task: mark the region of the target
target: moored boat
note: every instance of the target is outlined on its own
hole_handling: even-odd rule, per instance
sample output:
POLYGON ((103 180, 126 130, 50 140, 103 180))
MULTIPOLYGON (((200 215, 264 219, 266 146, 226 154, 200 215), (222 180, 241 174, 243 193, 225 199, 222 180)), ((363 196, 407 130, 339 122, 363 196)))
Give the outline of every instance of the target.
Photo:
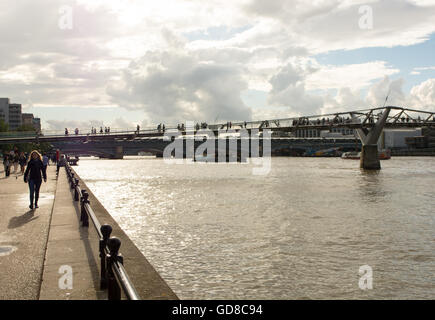
MULTIPOLYGON (((350 159, 359 160, 361 155, 361 152, 353 151, 349 152, 344 152, 341 157, 343 159, 350 159)), ((381 150, 378 152, 378 156, 380 160, 387 160, 391 158, 391 154, 390 150, 386 149, 388 150, 381 150)))
POLYGON ((360 159, 360 152, 354 151, 350 151, 352 152, 344 152, 341 157, 343 159, 353 159, 357 160, 360 159))

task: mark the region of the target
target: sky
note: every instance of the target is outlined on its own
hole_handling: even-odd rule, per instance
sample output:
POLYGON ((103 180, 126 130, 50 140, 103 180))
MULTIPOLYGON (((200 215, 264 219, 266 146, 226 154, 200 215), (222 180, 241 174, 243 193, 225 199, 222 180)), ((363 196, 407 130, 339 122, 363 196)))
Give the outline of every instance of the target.
POLYGON ((168 125, 191 121, 222 122, 226 121, 272 119, 363 109, 382 106, 388 94, 388 104, 435 112, 435 0, 316 0, 312 1, 256 0, 219 1, 215 0, 146 0, 1 0, 0 5, 0 97, 9 97, 13 103, 22 103, 23 110, 41 118, 43 129, 52 130, 106 126, 123 129, 136 127, 137 123, 143 127, 164 123, 168 125))

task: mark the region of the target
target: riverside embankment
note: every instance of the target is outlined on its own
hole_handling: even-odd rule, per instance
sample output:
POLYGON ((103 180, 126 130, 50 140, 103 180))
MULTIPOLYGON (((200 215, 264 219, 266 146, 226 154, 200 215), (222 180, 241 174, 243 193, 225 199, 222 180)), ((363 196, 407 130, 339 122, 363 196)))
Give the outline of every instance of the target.
MULTIPOLYGON (((107 290, 100 290, 99 240, 93 227, 81 227, 80 222, 80 212, 78 204, 73 199, 64 168, 61 168, 57 179, 54 166, 49 166, 47 183, 42 184, 40 194, 39 209, 29 210, 28 188, 20 174, 0 178, 0 288, 0 299, 5 300, 53 300, 57 299, 102 300, 107 299, 107 290), (70 281, 65 281, 67 270, 71 271, 70 281)), ((109 224, 113 227, 112 236, 118 237, 122 243, 120 250, 124 257, 124 266, 141 299, 178 299, 175 294, 94 196, 81 180, 80 186, 88 190, 91 205, 101 224, 109 224)))

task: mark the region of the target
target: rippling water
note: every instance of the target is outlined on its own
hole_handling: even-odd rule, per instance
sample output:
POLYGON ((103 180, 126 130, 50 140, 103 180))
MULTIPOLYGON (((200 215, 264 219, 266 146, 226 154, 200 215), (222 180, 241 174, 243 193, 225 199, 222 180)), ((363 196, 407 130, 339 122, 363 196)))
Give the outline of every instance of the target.
POLYGON ((181 299, 384 299, 433 299, 435 292, 435 209, 435 158, 397 157, 381 162, 382 170, 376 173, 360 171, 358 161, 335 158, 272 158, 272 171, 266 176, 252 175, 252 166, 244 164, 201 164, 167 165, 160 159, 132 157, 122 160, 81 159, 76 170, 106 208, 181 299), (373 269, 373 290, 359 289, 359 267, 367 264, 373 269))

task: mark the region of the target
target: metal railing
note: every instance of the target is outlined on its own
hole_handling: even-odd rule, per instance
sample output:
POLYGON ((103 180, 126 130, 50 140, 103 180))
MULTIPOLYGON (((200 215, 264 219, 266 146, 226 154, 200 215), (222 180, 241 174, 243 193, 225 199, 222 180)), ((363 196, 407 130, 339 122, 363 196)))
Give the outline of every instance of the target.
POLYGON ((121 287, 128 300, 141 300, 123 265, 123 256, 118 252, 121 245, 121 240, 116 237, 111 237, 112 227, 107 224, 101 225, 90 205, 89 194, 85 189, 81 189, 79 185, 79 181, 72 170, 70 165, 66 163, 65 167, 70 187, 74 193, 74 200, 80 202, 80 206, 81 216, 80 220, 83 227, 89 227, 89 217, 97 232, 99 239, 99 255, 101 264, 100 285, 101 290, 108 290, 108 300, 121 300, 121 287))

